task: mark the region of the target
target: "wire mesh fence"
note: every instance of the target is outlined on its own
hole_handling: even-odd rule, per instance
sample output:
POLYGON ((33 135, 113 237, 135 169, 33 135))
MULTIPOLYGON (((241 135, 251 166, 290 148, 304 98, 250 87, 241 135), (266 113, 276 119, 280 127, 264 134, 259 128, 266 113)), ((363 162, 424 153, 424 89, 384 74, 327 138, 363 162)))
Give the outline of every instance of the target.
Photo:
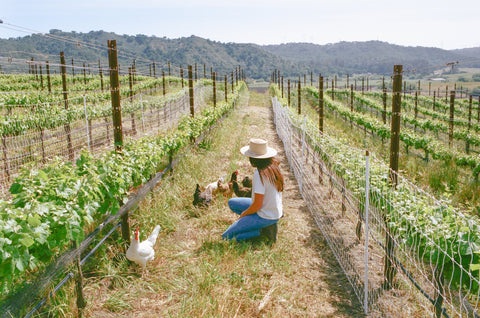
MULTIPOLYGON (((104 114, 91 114, 90 109, 110 109, 109 100, 102 105, 96 105, 88 99, 88 95, 83 95, 83 103, 77 106, 79 114, 75 120, 65 120, 63 124, 51 124, 51 117, 56 115, 55 107, 48 104, 31 106, 25 105, 11 106, 9 110, 11 118, 18 114, 29 114, 28 120, 38 123, 33 127, 19 130, 19 132, 11 135, 2 134, 0 146, 1 150, 0 177, 0 196, 7 196, 9 187, 22 168, 26 166, 38 167, 55 157, 61 157, 67 160, 73 160, 79 156, 82 150, 88 150, 94 153, 102 152, 113 148, 113 129, 112 116, 108 111, 104 114), (35 107, 42 107, 45 111, 36 111, 31 109, 35 107)), ((162 97, 153 95, 154 91, 147 94, 143 93, 122 100, 122 126, 125 140, 127 141, 147 135, 158 134, 166 131, 174 126, 182 116, 190 112, 188 93, 188 89, 183 89, 162 97)), ((198 85, 194 89, 195 112, 210 99, 211 90, 210 86, 198 85)))
POLYGON ((364 151, 351 147, 347 141, 335 139, 320 133, 317 126, 305 117, 295 114, 291 108, 285 107, 272 98, 278 135, 282 139, 289 162, 299 184, 300 190, 312 215, 344 271, 367 314, 373 317, 410 317, 414 316, 457 317, 478 317, 479 295, 478 222, 476 218, 464 215, 454 209, 446 202, 440 201, 429 195, 401 176, 397 175, 398 185, 393 187, 391 170, 381 161, 374 158, 367 159, 364 151))

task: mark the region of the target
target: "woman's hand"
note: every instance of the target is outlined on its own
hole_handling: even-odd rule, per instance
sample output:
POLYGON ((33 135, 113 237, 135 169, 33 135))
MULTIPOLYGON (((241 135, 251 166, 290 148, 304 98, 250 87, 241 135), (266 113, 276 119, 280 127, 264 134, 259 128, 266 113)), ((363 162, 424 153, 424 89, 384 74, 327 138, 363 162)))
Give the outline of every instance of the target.
POLYGON ((240 218, 244 217, 244 216, 256 213, 262 206, 263 204, 264 195, 262 194, 255 193, 253 202, 252 203, 247 209, 240 214, 240 218))

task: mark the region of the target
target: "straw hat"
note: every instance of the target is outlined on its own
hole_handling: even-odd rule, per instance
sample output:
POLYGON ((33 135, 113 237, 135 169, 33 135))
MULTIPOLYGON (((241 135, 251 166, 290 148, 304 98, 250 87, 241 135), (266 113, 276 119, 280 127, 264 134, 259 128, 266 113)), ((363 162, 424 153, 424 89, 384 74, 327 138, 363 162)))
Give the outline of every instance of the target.
POLYGON ((248 157, 262 159, 274 157, 277 153, 277 151, 273 148, 267 146, 267 141, 263 139, 250 139, 249 144, 250 145, 245 146, 240 149, 240 152, 244 155, 248 157))

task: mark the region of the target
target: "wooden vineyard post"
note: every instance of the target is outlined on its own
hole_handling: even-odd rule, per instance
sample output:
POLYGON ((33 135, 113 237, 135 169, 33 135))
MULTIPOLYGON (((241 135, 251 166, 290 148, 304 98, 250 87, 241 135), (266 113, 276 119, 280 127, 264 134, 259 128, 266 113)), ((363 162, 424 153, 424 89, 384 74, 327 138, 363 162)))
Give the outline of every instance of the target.
POLYGON ((383 94, 382 98, 383 104, 383 110, 382 115, 383 123, 386 124, 386 117, 387 99, 387 92, 385 84, 385 80, 383 77, 382 84, 382 90, 383 94))
POLYGON ((225 102, 228 102, 228 84, 227 75, 225 75, 224 78, 224 88, 225 98, 225 102))
POLYGON ((180 72, 181 80, 182 90, 184 87, 184 74, 183 67, 180 67, 180 72))
POLYGON ((287 105, 290 106, 291 102, 290 104, 291 99, 289 98, 291 98, 291 94, 290 89, 291 88, 290 79, 288 79, 287 84, 287 105))
POLYGON ((188 67, 188 71, 189 81, 188 79, 189 87, 189 96, 190 108, 190 112, 192 119, 194 116, 194 111, 195 113, 194 106, 194 98, 193 79, 193 74, 192 65, 189 65, 188 67))
MULTIPOLYGON (((396 188, 398 181, 398 174, 399 146, 400 124, 401 101, 402 81, 403 65, 395 65, 394 68, 393 82, 392 103, 391 134, 390 157, 390 179, 392 187, 396 188)), ((385 279, 384 284, 386 289, 392 288, 395 274, 395 268, 393 265, 394 248, 395 243, 391 231, 386 222, 386 251, 384 269, 384 277, 385 279)), ((384 216, 384 221, 387 222, 386 215, 384 216)))
POLYGON ((320 135, 323 135, 324 127, 323 129, 324 117, 324 98, 323 81, 323 77, 321 76, 319 76, 319 127, 320 135))
POLYGON ((353 109, 354 93, 353 84, 351 84, 350 95, 350 105, 351 111, 353 114, 353 109))
MULTIPOLYGON (((132 69, 130 68, 128 68, 129 78, 129 95, 130 103, 133 104, 133 86, 132 69)), ((131 124, 132 128, 132 132, 135 136, 137 132, 136 131, 135 116, 135 112, 133 111, 131 113, 131 117, 132 122, 131 124)))
POLYGON ((88 83, 87 82, 86 75, 86 67, 84 62, 83 64, 83 70, 84 84, 88 83))
POLYGON ((198 74, 197 63, 195 63, 195 84, 198 80, 198 74))
POLYGON ((154 60, 153 65, 153 74, 155 80, 156 78, 156 64, 154 60))
POLYGON ((429 91, 428 96, 432 95, 431 94, 431 82, 429 82, 429 91))
POLYGON ((4 165, 4 170, 7 177, 7 179, 10 183, 10 172, 8 158, 7 143, 6 138, 7 138, 5 134, 2 134, 2 145, 4 165))
POLYGON ((215 109, 216 107, 216 72, 212 72, 212 78, 213 94, 213 105, 215 109))
POLYGON ((450 119, 449 126, 449 144, 450 148, 453 144, 453 140, 454 118, 454 111, 455 95, 455 91, 451 91, 450 96, 450 116, 449 121, 450 119))
MULTIPOLYGON (((60 52, 61 67, 62 85, 64 101, 64 106, 67 111, 68 109, 68 97, 67 86, 66 69, 64 52, 60 52)), ((74 155, 72 143, 71 138, 71 132, 70 123, 66 122, 68 123, 64 124, 64 128, 66 133, 67 141, 67 149, 69 157, 69 158, 72 162, 74 159, 74 155)))
POLYGON ((334 81, 332 78, 332 101, 336 100, 335 99, 335 88, 334 81))
POLYGON ((361 90, 363 96, 364 94, 364 77, 362 77, 362 87, 361 90))
POLYGON ((298 113, 300 116, 301 112, 301 81, 299 77, 298 86, 298 113))
POLYGON ((72 79, 74 86, 75 84, 75 70, 74 61, 73 57, 71 61, 72 69, 72 79))
POLYGON ((162 78, 163 92, 163 96, 167 95, 166 94, 166 86, 165 77, 165 73, 166 72, 162 71, 162 78))
POLYGON ((231 75, 231 92, 233 95, 234 91, 234 77, 233 73, 234 74, 232 70, 231 75))
POLYGON ((477 115, 477 122, 480 122, 480 95, 478 98, 478 102, 477 115))
POLYGON ((40 76, 41 90, 45 89, 44 88, 43 77, 42 69, 42 65, 39 65, 39 72, 40 76))
MULTIPOLYGON (((76 259, 76 266, 77 272, 76 279, 75 284, 76 282, 76 292, 77 298, 76 302, 78 311, 78 317, 82 317, 83 313, 83 310, 86 306, 87 302, 86 302, 83 290, 83 274, 80 262, 80 254, 76 259)), ((75 241, 74 246, 75 250, 77 248, 77 244, 75 241)))
POLYGON ((433 94, 433 111, 435 111, 436 96, 436 92, 434 89, 433 94))
POLYGON ((51 81, 50 72, 49 63, 50 62, 46 61, 46 67, 47 77, 48 91, 50 95, 51 93, 51 81))
POLYGON ((310 75, 310 81, 312 87, 313 85, 313 73, 311 70, 310 75))
POLYGON ((99 59, 98 65, 99 63, 99 73, 101 84, 101 90, 103 93, 104 89, 103 73, 102 70, 100 60, 99 59))
POLYGON ((123 143, 122 122, 120 98, 119 77, 118 66, 117 51, 116 40, 109 40, 108 42, 109 52, 108 50, 110 73, 111 97, 113 114, 112 114, 114 130, 114 141, 115 149, 118 153, 122 151, 123 143))
MULTIPOLYGON (((473 98, 471 94, 469 97, 469 105, 468 118, 468 122, 467 131, 468 133, 470 132, 471 124, 472 108, 473 98)), ((469 154, 470 150, 470 144, 468 138, 466 141, 466 153, 469 154)))
POLYGON ((171 76, 171 63, 172 62, 168 61, 168 76, 171 76))
POLYGON ((415 91, 415 99, 414 110, 414 114, 415 120, 417 119, 418 115, 418 91, 415 91))
POLYGON ((285 77, 281 76, 281 94, 283 100, 284 97, 284 78, 285 77))

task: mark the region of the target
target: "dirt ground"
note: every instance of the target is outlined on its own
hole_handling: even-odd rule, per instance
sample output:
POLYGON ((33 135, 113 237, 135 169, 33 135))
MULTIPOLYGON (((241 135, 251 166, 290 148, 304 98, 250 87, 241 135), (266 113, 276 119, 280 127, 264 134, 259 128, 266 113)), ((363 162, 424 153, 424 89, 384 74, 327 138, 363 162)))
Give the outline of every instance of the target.
MULTIPOLYGON (((262 291, 263 297, 252 301, 247 309, 242 308, 247 304, 236 304, 235 300, 225 303, 226 306, 234 306, 242 309, 236 317, 365 317, 362 306, 343 271, 316 224, 300 194, 298 184, 289 166, 282 143, 275 130, 272 108, 260 100, 257 93, 252 93, 257 98, 251 98, 248 106, 242 106, 235 110, 239 115, 241 121, 248 126, 241 129, 247 133, 237 136, 232 136, 232 143, 245 144, 252 136, 268 139, 269 145, 277 149, 281 170, 285 178, 285 186, 283 194, 284 217, 279 221, 277 241, 271 248, 272 253, 283 254, 288 265, 285 271, 266 271, 263 275, 269 277, 266 289, 262 291)), ((134 290, 115 289, 111 290, 111 284, 106 277, 97 287, 89 286, 88 298, 92 299, 86 312, 89 317, 152 317, 152 312, 159 313, 169 312, 168 316, 177 311, 180 304, 173 302, 170 293, 186 292, 180 289, 157 291, 149 290, 145 287, 135 287, 134 290), (124 306, 126 310, 110 311, 106 306, 109 300, 116 299, 115 307, 124 306), (149 315, 145 311, 145 307, 149 307, 149 315)), ((148 280, 157 280, 168 279, 168 273, 188 260, 196 262, 198 249, 203 245, 196 237, 192 237, 187 234, 195 231, 202 218, 191 218, 181 224, 182 228, 178 228, 172 235, 163 237, 164 241, 159 248, 158 255, 150 265, 150 274, 148 280), (161 255, 173 254, 178 245, 182 248, 179 258, 171 257, 168 262, 161 255)), ((220 235, 225 228, 220 228, 209 234, 215 240, 220 240, 220 235)), ((237 218, 231 213, 220 218, 232 222, 237 218)), ((248 161, 242 158, 241 169, 247 171, 248 161)), ((218 317, 226 316, 218 313, 218 317)), ((155 316, 162 317, 163 313, 155 316)))
POLYGON ((363 309, 334 255, 324 239, 300 194, 298 184, 286 158, 282 142, 278 136, 273 121, 273 112, 271 107, 251 105, 241 110, 247 116, 253 116, 265 123, 264 127, 251 127, 252 136, 262 137, 268 140, 270 146, 278 150, 277 158, 281 164, 281 170, 285 178, 286 183, 283 195, 283 201, 285 218, 280 222, 278 240, 289 240, 299 252, 298 270, 296 274, 302 277, 299 281, 309 281, 312 286, 306 286, 305 292, 310 299, 308 313, 313 317, 364 317, 363 309))

